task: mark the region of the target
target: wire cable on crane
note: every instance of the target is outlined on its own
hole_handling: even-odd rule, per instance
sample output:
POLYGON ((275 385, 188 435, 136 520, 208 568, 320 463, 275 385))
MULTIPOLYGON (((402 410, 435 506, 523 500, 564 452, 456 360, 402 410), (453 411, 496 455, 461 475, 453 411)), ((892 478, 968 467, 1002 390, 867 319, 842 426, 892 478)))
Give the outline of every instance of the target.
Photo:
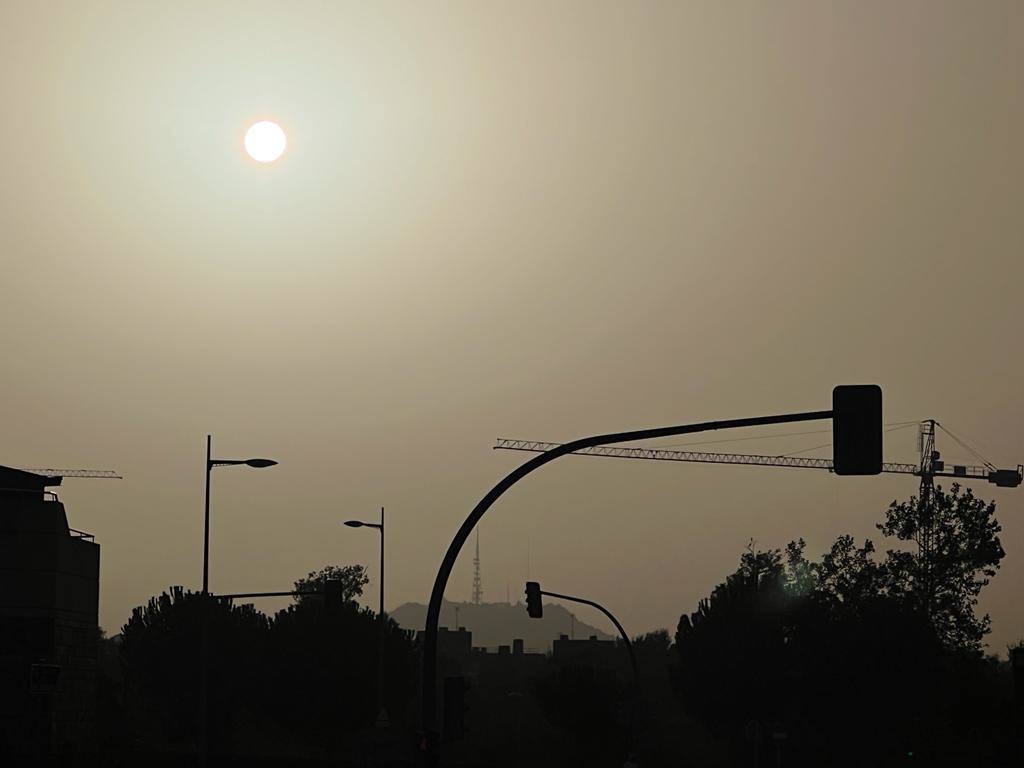
MULTIPOLYGON (((817 434, 827 434, 833 431, 830 429, 815 430, 764 435, 759 435, 733 438, 652 445, 641 445, 636 447, 647 449, 665 449, 681 447, 739 442, 754 440, 763 440, 775 438, 802 436, 817 434)), ((901 427, 919 424, 919 419, 910 421, 888 423, 883 426, 901 427)))
MULTIPOLYGON (((832 442, 826 442, 800 451, 796 451, 786 454, 779 454, 779 458, 781 459, 788 456, 796 456, 799 454, 806 454, 812 451, 816 451, 821 448, 830 446, 832 442)), ((882 434, 889 434, 890 432, 894 432, 898 429, 905 429, 919 422, 911 421, 903 424, 898 424, 882 431, 882 434)))
POLYGON ((996 466, 986 459, 983 455, 953 433, 947 428, 937 421, 934 423, 944 432, 976 458, 981 461, 985 467, 992 471, 996 471, 996 466))
POLYGON ((654 446, 637 446, 635 447, 658 449, 665 449, 679 447, 737 442, 753 440, 760 440, 781 437, 787 437, 829 433, 831 429, 817 430, 798 432, 785 433, 772 435, 759 435, 736 438, 696 441, 677 443, 661 444, 654 446))

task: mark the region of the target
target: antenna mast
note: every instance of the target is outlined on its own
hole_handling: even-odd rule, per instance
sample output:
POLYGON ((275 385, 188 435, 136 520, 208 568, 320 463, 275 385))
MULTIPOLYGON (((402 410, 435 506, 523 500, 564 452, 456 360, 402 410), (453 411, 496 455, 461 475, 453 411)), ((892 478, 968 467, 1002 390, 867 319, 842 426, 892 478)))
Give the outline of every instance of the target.
POLYGON ((480 605, 482 601, 482 588, 480 568, 479 528, 476 533, 476 545, 474 561, 474 571, 472 597, 473 604, 480 605))

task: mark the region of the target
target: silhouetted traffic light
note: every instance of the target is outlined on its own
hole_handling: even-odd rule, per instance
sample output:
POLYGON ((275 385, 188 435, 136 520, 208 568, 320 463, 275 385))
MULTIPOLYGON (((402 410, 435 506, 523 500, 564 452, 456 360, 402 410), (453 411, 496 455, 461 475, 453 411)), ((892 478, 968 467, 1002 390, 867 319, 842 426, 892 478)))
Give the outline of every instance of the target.
POLYGON ((340 609, 342 604, 342 580, 331 579, 324 582, 322 592, 326 610, 331 611, 336 611, 340 609))
POLYGON ((541 618, 543 614, 543 609, 541 597, 541 591, 539 582, 527 581, 525 590, 528 615, 532 618, 541 618))
POLYGON ((878 385, 844 385, 833 388, 833 470, 838 475, 878 475, 882 468, 882 391, 878 385))
POLYGON ((465 718, 468 708, 466 701, 466 693, 469 687, 468 683, 464 677, 458 676, 444 678, 443 695, 443 712, 442 729, 444 741, 462 740, 465 736, 465 718))

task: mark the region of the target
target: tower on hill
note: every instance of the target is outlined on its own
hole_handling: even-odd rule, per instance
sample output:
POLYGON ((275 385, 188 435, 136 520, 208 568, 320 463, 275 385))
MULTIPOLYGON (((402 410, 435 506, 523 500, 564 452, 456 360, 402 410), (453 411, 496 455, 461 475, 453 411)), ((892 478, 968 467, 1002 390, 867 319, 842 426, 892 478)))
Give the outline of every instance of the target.
POLYGON ((475 605, 480 605, 482 601, 482 586, 480 568, 479 529, 476 530, 476 542, 474 562, 474 571, 472 595, 472 603, 475 605))

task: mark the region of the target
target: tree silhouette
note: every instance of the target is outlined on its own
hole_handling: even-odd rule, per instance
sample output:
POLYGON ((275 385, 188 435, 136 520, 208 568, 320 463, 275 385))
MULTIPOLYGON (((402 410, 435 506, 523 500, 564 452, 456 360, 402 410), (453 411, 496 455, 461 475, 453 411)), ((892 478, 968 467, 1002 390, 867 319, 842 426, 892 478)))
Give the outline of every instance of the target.
MULTIPOLYGON (((322 591, 328 581, 340 582, 341 602, 350 602, 362 595, 364 586, 369 582, 365 566, 358 565, 329 565, 317 571, 310 572, 307 576, 294 582, 294 591, 322 591)), ((309 595, 298 595, 293 598, 297 604, 317 602, 322 602, 319 596, 309 595)))
POLYGON ((924 502, 915 496, 906 502, 893 502, 887 511, 885 522, 877 525, 884 535, 915 543, 918 551, 889 550, 886 566, 890 592, 903 596, 915 609, 925 612, 943 644, 950 649, 979 653, 983 636, 989 631, 989 615, 975 616, 979 594, 995 574, 1005 553, 998 536, 1001 528, 995 517, 995 503, 976 498, 971 490, 954 483, 947 494, 940 486, 934 488, 924 502))
POLYGON ((652 656, 656 655, 667 654, 670 650, 672 639, 666 629, 659 629, 636 636, 632 639, 632 644, 634 651, 639 655, 652 656))
MULTIPOLYGON (((174 587, 133 610, 132 616, 122 629, 120 651, 126 682, 126 708, 145 740, 167 747, 189 748, 196 738, 200 643, 204 606, 203 594, 174 587)), ((250 605, 236 606, 220 600, 205 601, 209 631, 209 731, 211 745, 223 746, 233 730, 233 722, 247 720, 258 700, 259 688, 258 676, 252 673, 264 659, 264 639, 270 620, 250 605)))
POLYGON ((342 601, 328 604, 314 596, 305 597, 270 619, 250 605, 236 605, 176 587, 135 609, 122 630, 122 642, 117 646, 123 677, 123 697, 106 705, 122 709, 123 742, 153 752, 195 753, 197 735, 201 636, 205 609, 208 634, 208 736, 211 758, 269 745, 282 753, 336 759, 343 745, 358 730, 372 727, 376 714, 378 649, 383 647, 383 702, 394 724, 411 727, 407 717, 416 675, 412 634, 391 621, 381 623, 375 613, 353 602, 366 580, 361 566, 328 566, 295 583, 300 588, 313 589, 328 578, 343 577, 342 601))
POLYGON ((779 551, 757 551, 752 543, 741 557, 739 569, 713 590, 710 596, 699 601, 697 609, 692 615, 682 614, 674 640, 680 662, 675 679, 677 692, 689 712, 708 723, 721 733, 741 728, 749 721, 778 717, 780 703, 777 693, 788 665, 788 640, 799 602, 787 588, 787 574, 779 551))
POLYGON ((547 721, 563 730, 574 742, 573 753, 584 756, 589 766, 620 765, 622 753, 626 745, 626 733, 625 688, 613 671, 585 665, 567 665, 554 667, 535 681, 533 692, 547 721))
POLYGON ((678 665, 673 675, 677 694, 686 709, 734 747, 733 762, 746 762, 754 754, 771 752, 761 736, 767 729, 787 734, 788 764, 856 764, 875 761, 879 755, 936 754, 953 747, 968 729, 976 734, 998 720, 997 662, 980 658, 981 640, 988 629, 988 616, 975 616, 978 595, 994 574, 1003 555, 994 506, 953 485, 950 493, 936 487, 923 505, 917 498, 891 504, 879 529, 884 535, 918 543, 917 551, 890 550, 880 563, 870 539, 858 545, 851 535, 840 536, 817 562, 807 559, 802 538, 779 550, 757 551, 752 543, 741 557, 738 569, 678 622, 675 647, 678 665), (842 756, 834 752, 839 740, 851 744, 842 756), (850 734, 872 734, 869 740, 850 741, 850 734))
POLYGON ((870 546, 855 547, 851 537, 841 537, 817 564, 804 559, 802 541, 789 545, 785 558, 780 550, 758 551, 751 547, 741 558, 740 567, 699 604, 694 614, 681 616, 676 635, 677 667, 673 676, 677 694, 687 712, 709 726, 716 735, 733 746, 733 763, 748 762, 756 752, 767 762, 772 748, 766 733, 786 733, 790 764, 855 764, 868 758, 852 745, 842 757, 835 754, 835 741, 859 732, 872 733, 872 747, 896 752, 903 738, 916 727, 910 721, 924 717, 933 698, 932 671, 938 646, 924 617, 904 610, 902 604, 870 586, 870 576, 880 571, 870 559, 870 546), (900 696, 879 696, 882 681, 899 681, 900 696))
POLYGON ((294 606, 277 613, 270 628, 268 641, 270 656, 276 662, 267 673, 267 695, 272 704, 275 719, 307 741, 336 749, 341 735, 372 726, 377 712, 375 708, 377 666, 375 662, 378 644, 383 637, 384 705, 395 720, 400 720, 412 695, 415 676, 412 634, 388 619, 382 631, 374 611, 349 602, 334 607, 308 603, 294 606))

